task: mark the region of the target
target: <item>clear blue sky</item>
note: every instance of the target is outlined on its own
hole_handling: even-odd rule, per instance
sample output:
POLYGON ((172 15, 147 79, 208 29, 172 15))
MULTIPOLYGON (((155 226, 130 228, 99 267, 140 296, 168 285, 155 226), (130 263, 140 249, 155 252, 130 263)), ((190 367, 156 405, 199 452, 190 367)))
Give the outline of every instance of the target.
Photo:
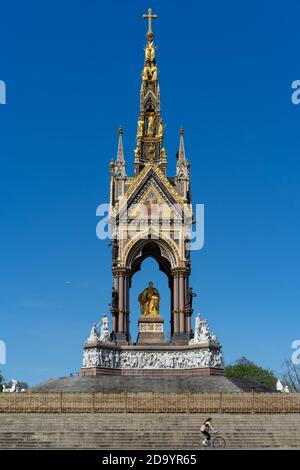
MULTIPOLYGON (((300 107, 291 103, 291 82, 300 78, 299 43, 299 1, 266 1, 157 1, 35 0, 2 2, 0 37, 0 79, 7 83, 7 104, 0 106, 0 196, 1 217, 0 248, 0 338, 7 343, 7 365, 0 367, 7 380, 13 377, 34 384, 50 377, 67 375, 80 369, 83 342, 89 334, 91 324, 108 310, 111 288, 111 252, 106 243, 96 238, 96 209, 99 203, 109 201, 109 160, 116 155, 118 125, 123 124, 125 153, 128 173, 132 172, 140 82, 146 26, 141 16, 150 6, 160 15, 154 26, 158 51, 163 116, 167 125, 165 142, 169 161, 169 176, 174 173, 179 127, 184 125, 187 156, 191 161, 193 203, 205 203, 205 248, 192 254, 192 284, 196 292, 195 311, 204 315, 222 343, 227 364, 244 355, 259 364, 280 372, 283 360, 291 356, 291 341, 300 338, 300 255, 299 240, 300 180, 300 107)), ((166 298, 167 282, 153 260, 147 260, 132 282, 132 325, 136 324, 138 313, 137 294, 151 278, 166 298)), ((168 302, 164 299, 162 312, 168 321, 168 302)))

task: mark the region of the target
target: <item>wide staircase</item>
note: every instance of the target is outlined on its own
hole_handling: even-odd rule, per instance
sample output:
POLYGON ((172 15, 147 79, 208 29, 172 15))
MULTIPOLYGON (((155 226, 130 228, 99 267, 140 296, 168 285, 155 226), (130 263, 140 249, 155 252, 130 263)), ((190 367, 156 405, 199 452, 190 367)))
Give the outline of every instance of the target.
MULTIPOLYGON (((199 431, 200 424, 209 416, 203 414, 193 413, 148 413, 61 413, 0 413, 0 448, 76 448, 123 449, 199 449, 201 438, 199 431)), ((214 426, 226 440, 227 448, 300 448, 300 415, 296 413, 284 414, 211 414, 214 426)))

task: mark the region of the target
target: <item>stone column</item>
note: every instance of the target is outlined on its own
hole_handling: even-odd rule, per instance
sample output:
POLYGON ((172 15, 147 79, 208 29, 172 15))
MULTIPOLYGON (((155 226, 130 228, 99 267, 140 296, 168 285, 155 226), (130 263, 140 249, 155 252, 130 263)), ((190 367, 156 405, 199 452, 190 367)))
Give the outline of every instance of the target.
POLYGON ((185 328, 186 334, 190 339, 191 329, 191 320, 192 310, 190 309, 190 305, 188 305, 188 299, 189 281, 189 277, 188 274, 185 278, 185 303, 186 307, 185 320, 185 328))
POLYGON ((173 269, 172 273, 174 281, 173 288, 174 286, 173 300, 174 298, 174 328, 172 338, 172 344, 188 344, 188 326, 186 318, 186 287, 187 283, 186 278, 189 274, 188 270, 184 267, 178 267, 173 269))
POLYGON ((171 312, 170 325, 170 329, 171 337, 172 337, 174 330, 174 280, 171 276, 171 278, 169 278, 169 283, 168 283, 170 291, 171 312))
POLYGON ((112 312, 112 334, 114 338, 117 328, 117 320, 116 313, 114 312, 112 312))
POLYGON ((184 310, 185 306, 185 280, 183 274, 180 274, 179 279, 179 332, 182 336, 185 332, 185 314, 184 310))
POLYGON ((173 335, 179 333, 179 327, 178 308, 178 279, 177 274, 176 272, 173 276, 173 329, 173 335))
POLYGON ((188 311, 188 313, 186 313, 185 318, 185 330, 188 337, 189 338, 190 338, 191 330, 191 315, 188 311))
MULTIPOLYGON (((115 341, 116 337, 116 334, 118 330, 118 306, 111 304, 112 324, 112 337, 115 341)), ((113 286, 114 290, 117 292, 117 296, 119 293, 119 279, 117 274, 115 270, 113 268, 113 286)))
POLYGON ((115 313, 116 317, 115 323, 116 331, 114 336, 117 344, 127 344, 127 320, 126 316, 127 308, 126 306, 127 302, 127 294, 126 290, 127 286, 126 281, 126 269, 122 268, 117 268, 114 270, 114 274, 116 281, 116 287, 118 294, 118 305, 115 313))
POLYGON ((118 331, 118 333, 124 333, 124 277, 120 272, 119 274, 119 290, 118 288, 119 294, 119 302, 118 306, 119 312, 118 331))
POLYGON ((130 273, 128 270, 125 272, 124 281, 124 330, 126 337, 127 341, 130 342, 130 315, 129 317, 130 311, 130 307, 129 302, 130 296, 129 298, 130 285, 130 281, 129 277, 130 273))

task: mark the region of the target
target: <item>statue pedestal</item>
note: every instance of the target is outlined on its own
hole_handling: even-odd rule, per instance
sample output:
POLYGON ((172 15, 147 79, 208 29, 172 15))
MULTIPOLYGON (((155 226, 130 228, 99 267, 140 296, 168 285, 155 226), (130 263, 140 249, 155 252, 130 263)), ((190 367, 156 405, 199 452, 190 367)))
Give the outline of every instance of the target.
POLYGON ((165 341, 163 329, 164 319, 159 315, 155 316, 141 316, 138 322, 139 326, 139 332, 137 340, 137 345, 143 344, 156 345, 161 344, 165 344, 165 341))

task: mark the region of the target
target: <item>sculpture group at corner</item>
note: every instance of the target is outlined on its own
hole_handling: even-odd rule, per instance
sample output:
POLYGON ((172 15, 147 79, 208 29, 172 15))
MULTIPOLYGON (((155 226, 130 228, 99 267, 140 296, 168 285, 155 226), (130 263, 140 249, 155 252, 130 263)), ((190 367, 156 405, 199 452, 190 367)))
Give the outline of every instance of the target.
POLYGON ((106 314, 104 314, 101 319, 101 321, 97 324, 93 324, 90 335, 88 339, 88 342, 92 342, 96 341, 103 342, 111 342, 110 334, 109 329, 109 320, 106 314), (100 332, 98 332, 97 326, 100 325, 100 332))
POLYGON ((2 387, 2 392, 7 393, 16 393, 23 392, 27 391, 25 389, 21 389, 18 385, 18 381, 14 379, 12 379, 11 382, 11 387, 6 387, 4 384, 2 387))
POLYGON ((189 344, 202 344, 206 343, 213 342, 217 343, 217 337, 211 332, 210 331, 207 320, 202 320, 200 314, 198 314, 195 319, 195 323, 194 336, 190 341, 189 344))

